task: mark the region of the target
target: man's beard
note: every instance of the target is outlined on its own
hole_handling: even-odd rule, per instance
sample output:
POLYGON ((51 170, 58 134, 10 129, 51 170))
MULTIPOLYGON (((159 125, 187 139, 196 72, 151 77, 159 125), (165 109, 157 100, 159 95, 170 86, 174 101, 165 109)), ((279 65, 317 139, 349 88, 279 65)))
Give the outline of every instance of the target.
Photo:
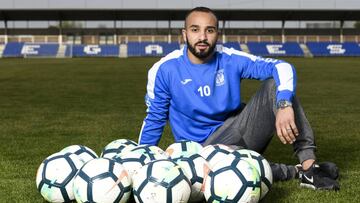
POLYGON ((211 55, 214 51, 216 46, 216 43, 215 43, 212 45, 210 45, 207 41, 207 40, 200 41, 194 44, 194 46, 191 45, 188 40, 186 40, 187 46, 190 52, 195 56, 200 59, 204 59, 211 55), (195 48, 197 44, 201 44, 200 43, 208 45, 209 47, 208 51, 201 51, 197 52, 195 48))

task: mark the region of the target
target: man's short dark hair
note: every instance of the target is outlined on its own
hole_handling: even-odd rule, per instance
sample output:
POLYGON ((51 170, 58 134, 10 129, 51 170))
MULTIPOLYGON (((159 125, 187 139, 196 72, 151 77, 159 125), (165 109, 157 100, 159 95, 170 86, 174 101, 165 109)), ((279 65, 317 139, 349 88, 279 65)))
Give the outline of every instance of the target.
POLYGON ((185 17, 185 22, 184 24, 186 29, 186 20, 191 13, 196 12, 201 12, 210 13, 214 15, 216 19, 216 24, 217 28, 219 27, 218 24, 219 24, 218 22, 218 18, 215 12, 209 8, 205 7, 196 7, 187 12, 186 16, 185 17))

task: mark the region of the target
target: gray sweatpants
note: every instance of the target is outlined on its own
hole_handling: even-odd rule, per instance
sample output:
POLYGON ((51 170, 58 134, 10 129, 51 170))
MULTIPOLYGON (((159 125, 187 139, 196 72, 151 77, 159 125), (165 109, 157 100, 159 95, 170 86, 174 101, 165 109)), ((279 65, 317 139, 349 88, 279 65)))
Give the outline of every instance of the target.
MULTIPOLYGON (((276 104, 276 90, 275 81, 272 79, 268 79, 263 82, 260 88, 247 104, 243 106, 243 108, 228 118, 226 120, 222 126, 220 127, 205 141, 204 146, 211 144, 219 144, 234 145, 253 150, 262 154, 270 142, 275 132, 275 116, 277 111, 276 104)), ((295 115, 295 122, 299 132, 293 145, 294 150, 299 159, 300 163, 308 159, 315 159, 315 147, 314 134, 301 106, 296 96, 293 101, 293 107, 295 115)), ((293 166, 287 166, 283 164, 271 164, 272 170, 273 170, 274 180, 287 180, 295 177, 293 166)))

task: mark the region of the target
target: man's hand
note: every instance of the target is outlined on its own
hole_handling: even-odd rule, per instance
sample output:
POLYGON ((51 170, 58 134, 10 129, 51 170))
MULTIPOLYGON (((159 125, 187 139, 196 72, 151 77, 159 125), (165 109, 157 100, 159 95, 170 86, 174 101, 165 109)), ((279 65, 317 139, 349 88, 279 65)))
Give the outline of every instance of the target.
POLYGON ((300 135, 296 126, 293 108, 291 106, 283 108, 279 108, 277 113, 276 116, 276 121, 275 125, 276 125, 277 134, 279 138, 283 144, 291 144, 296 140, 296 136, 300 135))

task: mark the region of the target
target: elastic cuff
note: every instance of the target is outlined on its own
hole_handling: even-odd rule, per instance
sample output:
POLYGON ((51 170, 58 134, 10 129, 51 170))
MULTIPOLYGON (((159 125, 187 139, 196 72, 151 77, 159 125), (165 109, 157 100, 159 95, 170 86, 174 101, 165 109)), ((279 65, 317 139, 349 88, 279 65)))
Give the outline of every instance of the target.
POLYGON ((284 100, 288 101, 293 102, 294 93, 292 91, 288 90, 281 90, 283 91, 278 91, 276 97, 276 102, 279 102, 280 100, 284 100))
POLYGON ((313 148, 308 148, 310 149, 305 149, 298 152, 297 153, 298 158, 300 162, 301 163, 306 160, 311 159, 317 160, 316 159, 315 153, 313 148))

